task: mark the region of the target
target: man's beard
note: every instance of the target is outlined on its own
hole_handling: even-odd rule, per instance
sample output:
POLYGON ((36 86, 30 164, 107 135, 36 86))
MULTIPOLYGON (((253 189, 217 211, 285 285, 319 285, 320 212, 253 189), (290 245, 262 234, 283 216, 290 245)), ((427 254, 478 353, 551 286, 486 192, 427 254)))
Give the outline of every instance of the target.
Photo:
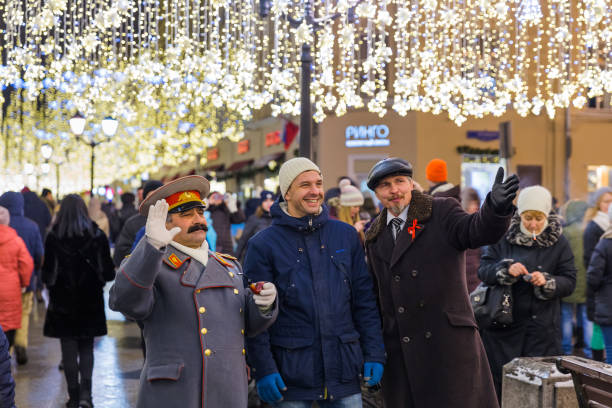
POLYGON ((392 214, 397 216, 398 215, 408 206, 406 205, 400 204, 394 205, 396 204, 391 204, 388 208, 388 209, 392 214))

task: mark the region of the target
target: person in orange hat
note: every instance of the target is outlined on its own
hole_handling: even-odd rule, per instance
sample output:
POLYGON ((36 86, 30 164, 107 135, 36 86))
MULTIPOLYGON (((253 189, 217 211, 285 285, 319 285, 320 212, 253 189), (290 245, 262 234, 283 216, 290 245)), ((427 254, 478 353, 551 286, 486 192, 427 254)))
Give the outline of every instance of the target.
POLYGON ((460 187, 452 184, 447 181, 448 176, 447 163, 441 159, 435 158, 429 162, 426 168, 426 177, 430 187, 427 193, 432 196, 443 197, 451 197, 460 201, 460 187))
POLYGON ((211 252, 206 241, 207 225, 204 216, 206 205, 204 199, 209 192, 209 183, 204 177, 192 175, 180 178, 164 185, 150 193, 140 206, 139 212, 146 217, 145 236, 119 267, 114 284, 110 290, 110 308, 142 323, 147 353, 140 380, 140 388, 136 407, 246 407, 248 390, 245 354, 245 335, 252 336, 264 331, 275 321, 278 310, 275 285, 267 281, 252 290, 244 288, 242 267, 233 256, 211 252))

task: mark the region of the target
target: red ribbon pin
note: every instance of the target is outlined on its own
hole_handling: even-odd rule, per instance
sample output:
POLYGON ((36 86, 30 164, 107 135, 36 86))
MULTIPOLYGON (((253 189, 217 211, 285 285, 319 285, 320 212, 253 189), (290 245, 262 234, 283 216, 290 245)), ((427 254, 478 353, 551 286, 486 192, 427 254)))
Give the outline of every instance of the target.
POLYGON ((408 227, 407 230, 410 235, 411 235, 413 241, 415 239, 416 231, 417 229, 421 229, 422 227, 417 225, 417 221, 418 220, 414 219, 413 220, 412 226, 408 227))

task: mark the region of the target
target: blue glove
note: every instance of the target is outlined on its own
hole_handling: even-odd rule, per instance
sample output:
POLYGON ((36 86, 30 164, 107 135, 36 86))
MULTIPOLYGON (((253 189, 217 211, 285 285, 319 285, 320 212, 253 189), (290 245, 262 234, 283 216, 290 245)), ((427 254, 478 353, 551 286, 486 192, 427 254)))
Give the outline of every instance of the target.
MULTIPOLYGON (((257 381, 257 391, 261 399, 265 402, 270 404, 281 401, 283 399, 282 395, 280 391, 286 391, 287 389, 279 373, 274 373, 263 377, 257 381)), ((382 367, 381 369, 381 376, 382 374, 382 367)))
POLYGON ((366 386, 374 386, 380 383, 383 373, 384 368, 382 364, 377 362, 365 362, 364 367, 364 379, 366 382, 366 386))

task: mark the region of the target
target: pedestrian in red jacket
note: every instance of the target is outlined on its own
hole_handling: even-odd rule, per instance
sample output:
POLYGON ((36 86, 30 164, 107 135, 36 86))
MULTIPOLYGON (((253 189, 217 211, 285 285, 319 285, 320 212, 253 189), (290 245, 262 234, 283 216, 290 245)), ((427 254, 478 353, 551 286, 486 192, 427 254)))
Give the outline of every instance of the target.
POLYGON ((21 328, 21 315, 22 311, 21 298, 21 288, 26 288, 30 280, 33 269, 33 261, 27 249, 23 240, 19 237, 14 229, 8 226, 10 219, 9 211, 5 207, 0 207, 0 324, 3 328, 11 346, 13 345, 15 330, 21 328))

